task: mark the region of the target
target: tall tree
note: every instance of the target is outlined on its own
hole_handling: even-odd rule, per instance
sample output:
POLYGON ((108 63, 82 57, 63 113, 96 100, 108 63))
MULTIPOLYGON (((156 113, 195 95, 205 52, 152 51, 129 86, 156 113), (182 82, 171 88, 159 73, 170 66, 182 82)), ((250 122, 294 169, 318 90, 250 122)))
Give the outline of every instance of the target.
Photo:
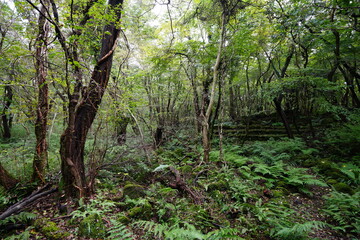
POLYGON ((38 100, 36 112, 37 116, 35 124, 36 146, 34 159, 33 164, 33 180, 38 181, 45 182, 44 177, 47 161, 48 156, 47 149, 47 143, 46 139, 47 131, 47 117, 49 108, 48 99, 47 65, 47 49, 49 30, 49 23, 46 18, 47 13, 46 11, 50 5, 48 0, 43 0, 38 20, 38 35, 36 41, 35 66, 36 72, 36 76, 38 88, 38 100))
POLYGON ((61 159, 61 166, 64 188, 68 197, 79 198, 90 195, 92 188, 87 183, 85 175, 84 154, 84 150, 87 134, 95 118, 110 77, 111 70, 114 51, 117 44, 117 39, 120 32, 119 22, 121 18, 121 13, 123 0, 109 0, 108 4, 109 10, 114 12, 114 18, 104 28, 99 57, 94 68, 88 87, 82 87, 82 97, 70 99, 69 106, 69 116, 68 125, 61 137, 61 145, 60 149, 61 159), (75 109, 71 105, 75 103, 75 109))

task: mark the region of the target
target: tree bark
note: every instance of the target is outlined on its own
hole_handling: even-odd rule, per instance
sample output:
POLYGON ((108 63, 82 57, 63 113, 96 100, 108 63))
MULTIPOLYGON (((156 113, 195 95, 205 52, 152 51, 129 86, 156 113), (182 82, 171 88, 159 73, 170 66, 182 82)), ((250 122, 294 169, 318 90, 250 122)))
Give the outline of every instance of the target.
POLYGON ((130 122, 131 118, 127 116, 120 114, 119 113, 115 122, 116 124, 116 136, 117 142, 119 145, 123 145, 126 143, 127 127, 130 122))
POLYGON ((11 188, 15 187, 18 182, 18 180, 11 176, 2 165, 0 162, 0 185, 2 186, 7 190, 11 189, 11 188))
POLYGON ((202 129, 202 142, 204 154, 202 159, 206 162, 210 161, 209 160, 209 156, 211 148, 209 129, 209 123, 213 105, 215 100, 215 91, 219 73, 219 69, 221 61, 222 53, 224 45, 225 37, 225 33, 226 17, 227 17, 224 11, 223 11, 221 19, 221 31, 220 38, 217 55, 216 61, 214 65, 213 76, 210 95, 209 103, 207 107, 206 112, 202 111, 200 116, 202 129))
POLYGON ((11 117, 9 117, 9 109, 12 102, 13 94, 12 88, 10 85, 6 85, 4 89, 4 106, 2 110, 1 116, 2 120, 3 132, 3 137, 4 139, 8 139, 11 138, 11 117))
POLYGON ((36 41, 36 64, 35 64, 38 89, 38 100, 36 112, 37 116, 35 124, 36 146, 34 159, 33 164, 33 173, 32 180, 38 182, 45 183, 44 177, 48 158, 46 137, 47 131, 48 112, 49 108, 48 99, 47 67, 46 65, 47 59, 47 49, 49 30, 49 24, 45 17, 46 13, 46 9, 49 5, 49 1, 45 0, 42 5, 41 10, 41 14, 39 14, 39 18, 38 23, 39 30, 38 35, 36 41))
POLYGON ((60 146, 62 179, 65 192, 67 197, 79 199, 90 195, 93 190, 88 188, 85 177, 84 154, 84 150, 87 134, 94 120, 106 88, 107 87, 112 65, 113 54, 117 44, 117 39, 120 32, 119 23, 121 16, 121 12, 123 0, 109 0, 108 4, 114 11, 117 18, 104 27, 104 31, 99 59, 93 71, 91 79, 88 87, 83 89, 82 98, 77 101, 76 106, 73 113, 68 113, 73 116, 69 118, 68 125, 61 137, 61 148, 60 146))
MULTIPOLYGON (((289 138, 294 138, 291 128, 286 115, 282 107, 282 104, 283 94, 281 93, 273 99, 275 106, 277 112, 281 119, 283 123, 287 134, 289 138)), ((288 66, 289 66, 294 53, 294 45, 292 45, 288 56, 287 57, 283 67, 281 70, 281 72, 277 71, 277 70, 272 62, 272 64, 275 74, 279 79, 281 79, 285 77, 288 66)))

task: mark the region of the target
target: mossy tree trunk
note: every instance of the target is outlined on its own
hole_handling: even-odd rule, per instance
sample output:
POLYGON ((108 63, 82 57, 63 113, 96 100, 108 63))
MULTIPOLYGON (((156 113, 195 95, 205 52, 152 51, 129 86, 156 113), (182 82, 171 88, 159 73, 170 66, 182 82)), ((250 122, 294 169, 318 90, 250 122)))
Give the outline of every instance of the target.
POLYGON ((15 187, 18 182, 18 180, 11 176, 2 165, 0 162, 0 185, 4 187, 4 188, 8 190, 14 187, 15 187))
POLYGON ((35 55, 36 61, 35 66, 36 70, 36 74, 38 89, 38 100, 36 112, 37 116, 35 124, 36 146, 34 159, 33 164, 33 173, 32 180, 39 182, 44 183, 45 181, 44 177, 48 158, 47 147, 47 142, 46 137, 47 131, 48 109, 49 111, 48 96, 47 69, 47 49, 49 30, 49 24, 45 17, 47 13, 45 12, 49 5, 49 1, 45 0, 42 5, 39 15, 38 24, 38 35, 36 41, 36 51, 35 55))
POLYGON ((92 74, 88 88, 82 88, 82 98, 78 99, 76 104, 76 108, 68 107, 75 110, 69 113, 69 118, 68 125, 61 137, 60 146, 62 178, 65 192, 68 197, 77 199, 91 195, 92 189, 86 184, 84 160, 84 150, 87 134, 94 120, 96 115, 109 80, 112 64, 113 54, 117 44, 117 39, 120 32, 118 23, 121 17, 121 12, 123 0, 109 0, 108 4, 114 11, 117 17, 112 22, 105 26, 103 35, 100 55, 92 74))
POLYGON ((211 88, 210 93, 209 102, 205 110, 205 98, 203 98, 203 104, 202 110, 200 115, 202 135, 203 155, 203 160, 208 163, 209 159, 209 156, 211 148, 210 135, 210 117, 212 112, 215 99, 215 92, 218 79, 221 60, 225 39, 225 28, 227 20, 227 14, 223 10, 221 18, 221 23, 220 38, 218 48, 216 61, 213 68, 213 75, 211 88))
POLYGON ((2 124, 3 136, 4 139, 8 139, 11 138, 11 118, 9 112, 10 106, 12 102, 13 96, 13 91, 11 85, 6 85, 4 88, 4 106, 1 113, 2 124))
POLYGON ((120 145, 124 145, 126 142, 127 131, 127 127, 130 122, 131 118, 125 115, 119 114, 118 115, 116 121, 116 135, 117 143, 120 145))

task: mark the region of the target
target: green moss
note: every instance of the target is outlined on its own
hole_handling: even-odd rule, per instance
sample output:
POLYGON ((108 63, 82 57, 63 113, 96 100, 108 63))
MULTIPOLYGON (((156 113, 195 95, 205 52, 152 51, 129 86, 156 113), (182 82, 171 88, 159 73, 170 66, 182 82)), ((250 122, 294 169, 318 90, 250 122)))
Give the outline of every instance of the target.
POLYGON ((145 188, 142 186, 137 184, 131 183, 129 183, 125 185, 123 189, 123 195, 126 196, 127 196, 132 199, 143 197, 146 195, 145 192, 145 188))
POLYGON ((78 235, 82 237, 93 238, 102 238, 105 236, 106 228, 104 223, 100 215, 98 214, 91 214, 80 222, 78 231, 78 235))
POLYGON ((307 167, 312 167, 316 166, 317 163, 316 160, 312 159, 307 159, 309 160, 305 160, 302 165, 302 166, 307 167))
POLYGON ((328 169, 330 170, 326 170, 323 174, 328 177, 334 179, 339 179, 343 178, 343 175, 339 169, 328 169))
POLYGON ((128 217, 122 214, 119 214, 117 218, 117 221, 123 224, 127 224, 130 223, 131 219, 128 217))
POLYGON ((211 197, 217 200, 221 200, 225 198, 225 196, 222 192, 218 190, 213 190, 215 191, 211 191, 209 194, 211 197))
POLYGON ((346 193, 347 193, 351 195, 354 194, 354 190, 348 185, 344 183, 337 183, 332 186, 339 192, 346 193))
POLYGON ((189 165, 186 165, 179 168, 179 170, 180 172, 185 173, 192 173, 193 171, 193 167, 189 165))
POLYGON ((42 219, 37 219, 34 224, 35 228, 44 235, 47 239, 56 240, 60 239, 59 240, 67 238, 67 237, 71 234, 67 232, 58 227, 56 223, 51 221, 47 221, 49 220, 45 218, 40 218, 42 219))
POLYGON ((151 218, 152 214, 152 207, 150 203, 149 202, 145 202, 143 205, 132 208, 128 211, 128 216, 129 218, 133 218, 145 220, 149 220, 151 218))
POLYGON ((160 194, 162 198, 171 199, 176 197, 178 193, 179 192, 175 189, 168 187, 164 187, 166 188, 162 188, 157 191, 160 193, 160 194))
POLYGON ((336 184, 339 182, 337 180, 333 179, 330 179, 326 180, 326 183, 332 185, 336 184))
POLYGON ((279 188, 283 188, 287 186, 287 183, 284 181, 280 181, 276 182, 276 184, 279 188))
POLYGON ((326 158, 324 159, 320 159, 317 163, 317 167, 319 168, 320 172, 324 173, 325 172, 329 170, 333 170, 333 165, 331 161, 328 161, 330 160, 326 158))
POLYGON ((276 198, 281 197, 287 194, 281 189, 276 189, 272 191, 273 197, 276 198))
POLYGON ((208 186, 208 191, 210 192, 216 190, 225 191, 229 189, 229 184, 226 182, 222 180, 219 180, 219 181, 211 183, 208 186))

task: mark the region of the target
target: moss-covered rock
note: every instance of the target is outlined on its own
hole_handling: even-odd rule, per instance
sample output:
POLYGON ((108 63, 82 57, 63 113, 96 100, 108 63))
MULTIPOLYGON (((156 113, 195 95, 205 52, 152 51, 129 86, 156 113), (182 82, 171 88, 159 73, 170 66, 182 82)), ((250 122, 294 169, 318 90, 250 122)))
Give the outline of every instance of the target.
POLYGON ((104 223, 100 215, 98 214, 91 214, 80 222, 78 230, 78 235, 82 237, 93 238, 102 238, 105 236, 106 228, 104 223))
POLYGON ((71 234, 67 232, 58 227, 56 223, 48 220, 47 218, 40 218, 42 219, 37 219, 34 223, 35 228, 41 233, 48 239, 55 240, 59 240, 67 238, 67 237, 71 234))
POLYGON ((149 220, 152 216, 152 207, 150 203, 146 201, 145 203, 140 206, 137 206, 130 209, 127 213, 128 213, 128 217, 131 218, 146 220, 149 220))
POLYGON ((220 180, 209 184, 207 190, 210 192, 216 190, 225 191, 229 189, 229 184, 223 180, 220 180))
POLYGON ((345 183, 339 182, 341 183, 337 183, 332 186, 339 192, 351 194, 351 195, 354 194, 354 190, 348 185, 345 183))
POLYGON ((317 161, 314 159, 309 159, 305 160, 302 164, 302 166, 306 167, 310 168, 308 167, 313 167, 317 165, 317 161))
POLYGON ((123 214, 119 214, 117 217, 117 221, 123 224, 127 224, 131 222, 131 219, 125 215, 123 214))
POLYGON ((134 199, 138 198, 143 197, 147 194, 145 194, 145 188, 143 186, 136 184, 132 183, 128 183, 124 186, 123 190, 123 194, 124 196, 128 196, 129 198, 134 199))
POLYGON ((332 185, 336 184, 339 182, 337 180, 333 179, 330 179, 326 180, 326 183, 332 185))
POLYGON ((318 164, 316 164, 319 169, 321 173, 323 173, 330 170, 333 170, 333 163, 327 158, 323 158, 325 159, 321 159, 316 163, 318 164))
POLYGON ((330 178, 335 179, 340 179, 344 177, 344 176, 339 169, 338 169, 332 168, 334 169, 325 170, 327 171, 323 172, 324 175, 330 178))

